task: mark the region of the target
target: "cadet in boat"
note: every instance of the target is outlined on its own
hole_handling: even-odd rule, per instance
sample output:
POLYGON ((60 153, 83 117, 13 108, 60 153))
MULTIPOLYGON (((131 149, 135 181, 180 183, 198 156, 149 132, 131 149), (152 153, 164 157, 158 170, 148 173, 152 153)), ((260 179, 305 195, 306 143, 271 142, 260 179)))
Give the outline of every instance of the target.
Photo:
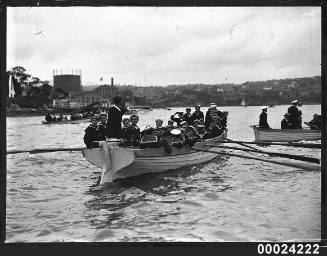
POLYGON ((192 115, 192 119, 194 123, 195 120, 204 120, 204 115, 202 111, 200 110, 201 106, 198 104, 199 105, 195 105, 195 110, 192 115))
POLYGON ((170 133, 167 133, 164 140, 165 144, 164 146, 167 153, 171 153, 173 147, 180 148, 182 148, 185 143, 185 138, 181 130, 182 129, 177 128, 172 130, 171 129, 170 133))
POLYGON ((137 124, 139 120, 139 116, 135 114, 132 114, 130 117, 131 124, 130 127, 130 132, 129 130, 131 140, 134 146, 138 146, 140 143, 141 137, 140 133, 140 129, 137 125, 137 124))
POLYGON ((130 123, 130 119, 128 118, 124 118, 122 121, 123 125, 121 135, 122 139, 122 143, 125 145, 132 145, 132 141, 130 139, 130 128, 131 124, 130 123))
POLYGON ((45 117, 45 119, 48 123, 49 122, 53 121, 53 118, 51 114, 49 112, 45 117))
POLYGON ((223 127, 219 126, 220 125, 213 123, 215 122, 211 122, 209 125, 209 127, 206 132, 203 136, 203 137, 201 138, 206 139, 214 138, 222 134, 224 130, 223 131, 223 127))
POLYGON ((174 121, 172 120, 168 120, 166 128, 167 133, 170 133, 170 131, 177 128, 177 126, 174 126, 174 121))
POLYGON ((210 103, 210 105, 206 113, 205 118, 205 125, 208 129, 210 123, 214 121, 215 119, 217 122, 218 118, 217 113, 217 108, 216 110, 217 105, 214 103, 210 103))
POLYGON ((314 113, 313 118, 310 122, 303 122, 311 128, 309 129, 321 129, 322 124, 321 115, 315 114, 314 113))
POLYGON ((173 116, 172 114, 170 119, 175 122, 177 123, 177 125, 178 127, 183 120, 183 112, 176 112, 173 116))
POLYGON ((96 147, 98 147, 98 142, 100 139, 99 133, 97 125, 98 121, 98 119, 96 116, 92 116, 94 117, 91 117, 91 123, 85 130, 84 138, 84 142, 86 146, 88 149, 96 147))
POLYGON ((290 125, 289 118, 289 113, 285 113, 284 116, 283 120, 281 122, 281 129, 290 129, 291 123, 290 125))
POLYGON ((186 108, 186 112, 183 116, 183 121, 187 121, 185 122, 189 125, 191 125, 193 122, 191 111, 191 108, 187 107, 189 108, 186 108))
POLYGON ((194 123, 194 127, 198 133, 201 137, 201 139, 206 132, 205 125, 202 125, 200 121, 201 120, 195 120, 194 123))
POLYGON ((166 127, 161 126, 163 125, 163 121, 162 119, 158 119, 154 122, 156 123, 156 128, 153 129, 153 134, 157 137, 159 144, 160 145, 163 141, 165 134, 166 136, 167 131, 166 127))
POLYGON ((183 121, 181 124, 181 130, 185 138, 185 144, 191 146, 192 146, 201 139, 201 137, 196 130, 193 125, 188 125, 186 121, 183 121))
POLYGON ((267 108, 269 107, 265 106, 264 106, 260 109, 262 109, 262 112, 259 117, 259 128, 264 129, 271 129, 267 121, 267 108))
POLYGON ((99 118, 100 118, 100 122, 98 124, 98 128, 100 139, 101 140, 106 140, 105 134, 107 119, 107 113, 103 112, 101 112, 99 118))
POLYGON ((292 104, 288 109, 289 117, 290 125, 291 123, 290 128, 293 129, 301 129, 302 127, 301 122, 302 124, 302 116, 301 118, 302 112, 297 108, 298 104, 298 100, 295 100, 290 103, 292 104))

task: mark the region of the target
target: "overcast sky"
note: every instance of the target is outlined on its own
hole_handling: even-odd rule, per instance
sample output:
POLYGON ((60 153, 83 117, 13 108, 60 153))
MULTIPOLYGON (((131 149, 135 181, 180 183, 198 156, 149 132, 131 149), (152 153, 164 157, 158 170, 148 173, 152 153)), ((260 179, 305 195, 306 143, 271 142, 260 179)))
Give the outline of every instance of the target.
POLYGON ((132 84, 141 86, 198 83, 242 83, 248 81, 300 77, 320 75, 321 51, 321 12, 319 7, 167 7, 51 7, 19 8, 8 8, 7 49, 7 69, 20 65, 26 68, 29 73, 43 80, 52 80, 52 70, 68 68, 82 69, 82 85, 99 84, 100 77, 104 77, 105 82, 109 82, 112 76, 118 84, 132 84))

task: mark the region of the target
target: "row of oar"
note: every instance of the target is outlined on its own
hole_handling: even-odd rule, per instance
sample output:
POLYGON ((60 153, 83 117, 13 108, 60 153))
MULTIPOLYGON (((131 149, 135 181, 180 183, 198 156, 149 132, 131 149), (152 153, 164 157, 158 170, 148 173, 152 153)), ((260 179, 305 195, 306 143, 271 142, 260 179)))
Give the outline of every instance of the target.
MULTIPOLYGON (((297 143, 285 143, 263 142, 257 142, 235 141, 227 138, 223 141, 214 141, 217 143, 214 145, 208 145, 204 144, 205 148, 199 148, 193 147, 194 150, 206 152, 213 153, 221 155, 226 155, 255 160, 272 163, 304 169, 320 169, 320 159, 311 157, 275 152, 264 151, 254 147, 248 145, 248 144, 265 145, 276 145, 292 147, 313 148, 321 148, 321 144, 297 143), (270 159, 265 159, 261 157, 252 156, 239 154, 223 151, 210 150, 210 148, 220 149, 233 150, 248 152, 258 153, 274 157, 286 158, 295 160, 299 160, 302 162, 295 162, 285 161, 270 159), (218 145, 222 143, 231 143, 240 145, 247 148, 233 147, 222 145, 218 145), (314 163, 314 165, 303 164, 305 162, 310 163, 314 163)), ((27 153, 31 154, 46 153, 62 151, 81 151, 85 149, 85 147, 76 147, 72 148, 49 148, 26 150, 13 150, 7 151, 7 154, 14 154, 27 153)))
POLYGON ((321 144, 313 144, 291 143, 267 143, 269 142, 262 143, 254 142, 236 141, 229 139, 225 138, 225 141, 215 141, 217 144, 222 143, 232 143, 240 145, 247 148, 233 147, 221 145, 208 145, 204 144, 203 146, 208 147, 206 148, 195 148, 195 150, 205 152, 238 157, 247 159, 251 159, 266 162, 287 166, 294 167, 307 170, 320 170, 320 159, 311 157, 275 152, 264 151, 253 147, 246 144, 269 145, 277 145, 294 147, 315 148, 321 148, 321 144), (247 152, 251 152, 258 153, 274 157, 286 158, 290 159, 299 160, 302 162, 287 161, 279 159, 277 160, 271 159, 267 159, 260 157, 245 155, 222 151, 212 150, 207 148, 223 149, 235 150, 247 152))

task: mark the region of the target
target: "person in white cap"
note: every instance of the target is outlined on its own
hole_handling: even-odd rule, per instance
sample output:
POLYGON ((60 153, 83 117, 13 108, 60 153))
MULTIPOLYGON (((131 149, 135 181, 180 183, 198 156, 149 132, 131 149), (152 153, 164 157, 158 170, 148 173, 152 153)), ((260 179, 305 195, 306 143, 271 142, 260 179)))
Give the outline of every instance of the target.
POLYGON ((271 129, 267 121, 267 106, 263 106, 262 108, 261 106, 262 112, 260 115, 259 120, 259 128, 264 129, 271 129))
POLYGON ((295 129, 300 128, 302 127, 301 122, 301 114, 302 114, 297 107, 298 105, 298 100, 295 100, 290 103, 292 104, 288 109, 289 117, 290 127, 291 129, 295 129))

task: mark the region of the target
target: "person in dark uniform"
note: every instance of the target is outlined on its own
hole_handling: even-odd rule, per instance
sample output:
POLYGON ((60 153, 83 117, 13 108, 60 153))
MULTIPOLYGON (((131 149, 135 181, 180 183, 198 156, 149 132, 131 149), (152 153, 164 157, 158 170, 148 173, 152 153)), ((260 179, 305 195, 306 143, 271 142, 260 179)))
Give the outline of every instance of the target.
POLYGON ((48 113, 45 117, 45 119, 47 122, 51 122, 52 121, 52 117, 51 114, 48 113))
POLYGON ((314 113, 313 118, 310 122, 303 122, 306 124, 311 128, 309 129, 321 129, 322 124, 321 120, 321 116, 317 114, 315 114, 314 113))
POLYGON ((130 135, 132 142, 134 146, 139 146, 141 138, 140 129, 137 125, 137 124, 139 120, 139 116, 135 114, 132 114, 130 117, 131 124, 130 129, 130 135))
POLYGON ((189 108, 186 108, 186 112, 183 116, 183 121, 187 121, 185 122, 189 125, 191 125, 193 122, 191 111, 191 108, 187 107, 189 108))
POLYGON ((100 122, 98 124, 98 128, 100 139, 101 140, 106 140, 105 134, 107 119, 107 114, 104 112, 103 111, 100 115, 100 122))
POLYGON ((289 129, 290 127, 289 117, 289 113, 285 113, 284 116, 283 120, 281 122, 281 129, 289 129))
POLYGON ((84 138, 84 142, 86 146, 88 149, 93 148, 98 146, 99 145, 95 142, 97 141, 101 140, 100 139, 98 128, 97 126, 98 120, 94 115, 92 118, 91 116, 91 123, 85 130, 84 138))
POLYGON ((300 128, 301 125, 298 124, 300 123, 299 121, 301 117, 300 112, 297 107, 298 105, 298 100, 295 100, 290 103, 292 104, 288 109, 289 117, 290 127, 291 129, 295 129, 300 128))
POLYGON ((215 138, 216 137, 222 134, 223 132, 223 131, 222 127, 219 126, 213 122, 212 121, 209 125, 209 126, 205 134, 204 134, 202 138, 205 139, 215 138))
POLYGON ((262 109, 262 113, 260 114, 259 121, 259 128, 264 129, 271 129, 267 121, 267 106, 265 106, 260 109, 262 109))
POLYGON ((121 128, 122 117, 126 111, 125 104, 125 102, 121 96, 114 96, 113 101, 114 105, 109 109, 108 114, 108 119, 106 129, 106 137, 111 138, 118 138, 116 139, 122 138, 122 126, 121 128))
POLYGON ((202 111, 200 109, 201 106, 200 105, 196 105, 195 108, 195 110, 192 115, 192 121, 194 122, 196 120, 204 120, 204 115, 202 111))
POLYGON ((205 124, 206 128, 209 128, 210 123, 214 121, 213 119, 214 119, 216 108, 216 104, 212 103, 211 103, 206 113, 205 118, 205 124))
POLYGON ((170 119, 175 122, 177 123, 177 125, 178 127, 183 120, 183 112, 177 112, 173 115, 171 115, 170 119))
POLYGON ((163 120, 159 119, 158 119, 154 122, 156 122, 156 128, 153 129, 153 134, 158 137, 157 138, 160 146, 161 144, 162 146, 163 139, 167 132, 167 131, 166 127, 161 126, 163 125, 163 120))
POLYGON ((181 130, 183 134, 185 137, 185 144, 192 146, 201 139, 201 137, 198 133, 194 126, 190 125, 187 124, 186 121, 183 121, 181 124, 181 130))

